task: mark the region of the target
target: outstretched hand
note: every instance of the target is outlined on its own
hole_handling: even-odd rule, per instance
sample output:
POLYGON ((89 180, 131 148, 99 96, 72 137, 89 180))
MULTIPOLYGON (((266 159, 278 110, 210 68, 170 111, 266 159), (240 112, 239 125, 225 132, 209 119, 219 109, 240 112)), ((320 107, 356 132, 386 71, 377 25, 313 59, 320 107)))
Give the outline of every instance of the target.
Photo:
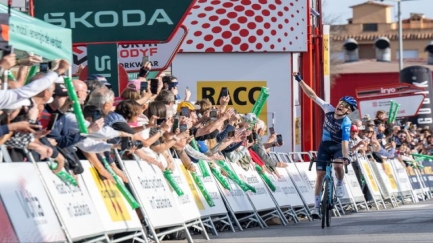
POLYGON ((293 72, 292 75, 295 79, 296 81, 301 82, 302 81, 302 77, 300 73, 298 72, 293 72))

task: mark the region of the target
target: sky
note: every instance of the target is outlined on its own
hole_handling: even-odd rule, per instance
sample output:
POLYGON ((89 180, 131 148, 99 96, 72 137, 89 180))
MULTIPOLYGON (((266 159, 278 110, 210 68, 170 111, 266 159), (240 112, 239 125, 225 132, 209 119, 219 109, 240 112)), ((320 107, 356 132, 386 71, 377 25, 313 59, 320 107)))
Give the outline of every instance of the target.
MULTIPOLYGON (((324 16, 329 15, 333 16, 337 15, 341 16, 336 24, 346 24, 348 19, 352 17, 352 9, 348 7, 355 5, 366 2, 368 0, 322 0, 325 4, 323 7, 324 16)), ((422 13, 428 18, 433 18, 433 0, 422 0, 410 1, 402 0, 405 1, 401 3, 402 15, 403 19, 409 17, 411 13, 422 13)), ((394 16, 396 16, 397 16, 397 3, 390 1, 385 0, 383 3, 396 6, 393 9, 394 16)), ((397 18, 395 17, 395 21, 397 18)))

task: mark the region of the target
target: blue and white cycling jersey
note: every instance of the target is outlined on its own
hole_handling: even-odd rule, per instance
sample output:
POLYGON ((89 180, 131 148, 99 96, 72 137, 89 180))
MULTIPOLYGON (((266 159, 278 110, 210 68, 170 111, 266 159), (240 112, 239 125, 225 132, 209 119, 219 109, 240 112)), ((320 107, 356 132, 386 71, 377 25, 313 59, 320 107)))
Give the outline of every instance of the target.
POLYGON ((335 107, 334 107, 328 103, 317 97, 314 101, 323 109, 325 113, 325 117, 323 127, 322 137, 322 141, 332 141, 337 143, 341 143, 343 141, 349 141, 350 137, 351 120, 346 115, 344 118, 338 119, 334 118, 335 107))

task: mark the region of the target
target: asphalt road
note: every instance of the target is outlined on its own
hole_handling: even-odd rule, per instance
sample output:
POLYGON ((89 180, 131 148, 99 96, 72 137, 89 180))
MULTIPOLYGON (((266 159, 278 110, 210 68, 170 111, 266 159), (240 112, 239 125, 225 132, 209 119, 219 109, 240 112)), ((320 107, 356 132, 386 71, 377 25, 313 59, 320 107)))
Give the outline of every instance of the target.
MULTIPOLYGON (((257 227, 234 233, 228 232, 220 232, 218 236, 210 235, 211 240, 207 241, 203 239, 198 235, 194 235, 194 242, 199 243, 229 243, 284 242, 375 242, 388 242, 392 243, 401 242, 433 242, 433 200, 412 204, 407 204, 394 208, 381 209, 380 211, 374 210, 355 213, 350 213, 341 217, 332 219, 332 226, 329 228, 322 229, 319 220, 313 221, 302 220, 297 224, 291 223, 286 226, 275 225, 262 229, 257 227)), ((165 241, 168 242, 186 242, 184 241, 165 241)))

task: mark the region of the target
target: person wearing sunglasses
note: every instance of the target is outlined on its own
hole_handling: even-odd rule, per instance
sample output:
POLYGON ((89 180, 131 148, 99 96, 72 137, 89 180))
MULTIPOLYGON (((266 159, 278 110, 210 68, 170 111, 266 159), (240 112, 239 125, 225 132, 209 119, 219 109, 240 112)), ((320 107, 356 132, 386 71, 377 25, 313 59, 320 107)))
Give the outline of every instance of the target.
MULTIPOLYGON (((305 94, 323 109, 325 116, 323 126, 322 137, 320 146, 318 150, 317 160, 322 162, 316 162, 316 171, 317 177, 315 189, 315 207, 311 212, 313 218, 320 218, 319 212, 320 202, 320 198, 319 196, 322 189, 322 183, 326 170, 326 162, 333 158, 345 164, 350 164, 349 155, 349 143, 350 137, 351 121, 347 115, 353 112, 357 109, 357 102, 352 96, 345 96, 340 99, 336 107, 334 107, 317 96, 317 95, 302 79, 301 75, 298 73, 292 73, 295 79, 305 94)), ((343 186, 344 172, 342 164, 334 164, 334 168, 337 179, 336 193, 339 198, 344 197, 344 190, 343 186)))

